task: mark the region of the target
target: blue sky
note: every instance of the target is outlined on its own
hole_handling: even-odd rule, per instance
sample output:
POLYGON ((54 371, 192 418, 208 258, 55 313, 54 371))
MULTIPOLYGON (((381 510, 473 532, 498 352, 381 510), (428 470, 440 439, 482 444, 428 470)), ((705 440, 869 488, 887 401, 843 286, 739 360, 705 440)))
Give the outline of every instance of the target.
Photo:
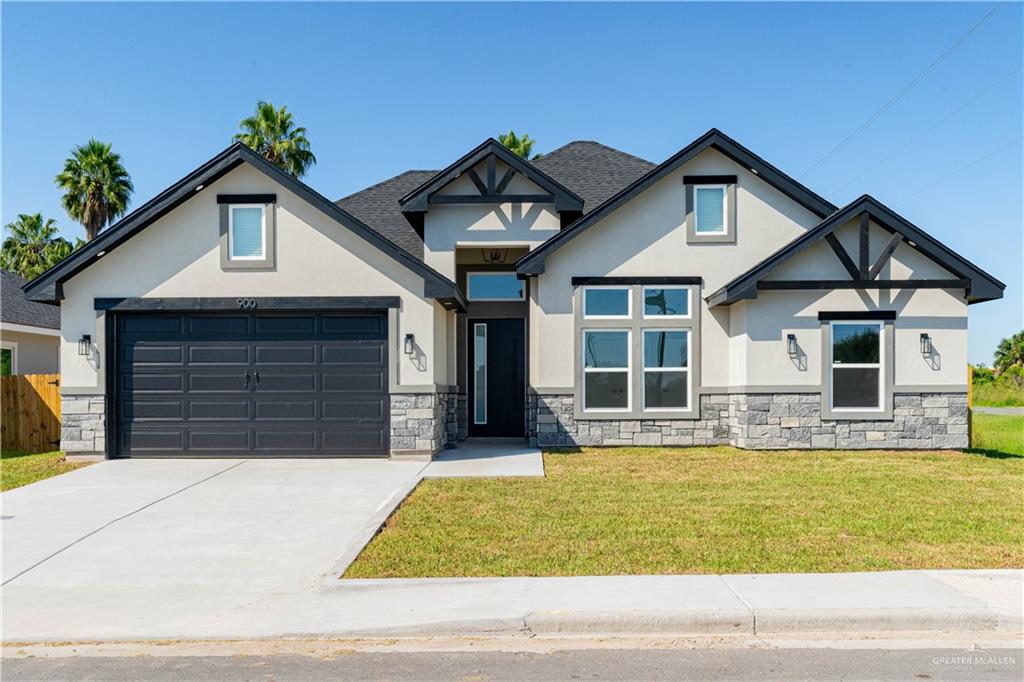
POLYGON ((993 4, 511 4, 2 4, 2 219, 5 224, 22 212, 55 217, 68 237, 83 233, 63 212, 53 180, 70 148, 93 136, 113 143, 133 177, 137 206, 228 145, 238 123, 260 98, 286 105, 307 129, 319 162, 304 180, 333 199, 405 170, 441 168, 483 139, 513 127, 536 138, 541 152, 575 139, 593 139, 659 162, 711 127, 718 127, 839 205, 868 192, 1008 284, 1005 300, 971 307, 970 360, 989 363, 997 340, 1022 328, 1022 5, 1006 3, 836 155, 809 174, 804 173, 900 91, 992 8, 993 4), (895 151, 892 159, 856 179, 895 151))

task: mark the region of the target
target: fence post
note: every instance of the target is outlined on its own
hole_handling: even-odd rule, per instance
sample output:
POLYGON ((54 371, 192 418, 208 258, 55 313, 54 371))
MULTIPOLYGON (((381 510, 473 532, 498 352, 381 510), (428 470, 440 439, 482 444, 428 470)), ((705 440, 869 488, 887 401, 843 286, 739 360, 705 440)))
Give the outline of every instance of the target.
POLYGON ((973 366, 968 363, 967 380, 967 399, 968 421, 968 446, 969 448, 973 446, 973 366))

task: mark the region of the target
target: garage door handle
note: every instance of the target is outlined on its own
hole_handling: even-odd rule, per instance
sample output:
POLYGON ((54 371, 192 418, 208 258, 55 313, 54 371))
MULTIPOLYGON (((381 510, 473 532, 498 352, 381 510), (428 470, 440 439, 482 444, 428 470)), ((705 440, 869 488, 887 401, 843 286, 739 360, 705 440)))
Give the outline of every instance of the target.
POLYGON ((254 370, 255 376, 255 381, 257 386, 260 382, 260 376, 258 372, 258 370, 254 370))
POLYGON ((248 387, 250 380, 250 376, 248 371, 246 371, 245 376, 245 386, 248 387))

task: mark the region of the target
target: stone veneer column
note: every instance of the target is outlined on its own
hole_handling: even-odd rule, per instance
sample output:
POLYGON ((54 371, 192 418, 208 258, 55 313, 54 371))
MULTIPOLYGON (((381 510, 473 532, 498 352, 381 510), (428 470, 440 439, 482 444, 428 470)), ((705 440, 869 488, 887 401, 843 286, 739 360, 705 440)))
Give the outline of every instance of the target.
POLYGON ((439 392, 437 393, 395 393, 390 395, 390 450, 393 455, 433 455, 454 441, 458 428, 457 415, 458 395, 453 392, 439 392))
POLYGON ((60 449, 69 455, 105 455, 106 446, 105 415, 105 396, 92 394, 85 395, 71 394, 62 394, 61 399, 61 438, 60 449))
POLYGON ((817 394, 721 394, 700 396, 700 420, 585 420, 575 418, 573 395, 541 395, 531 392, 527 401, 527 424, 530 443, 543 446, 670 446, 729 444, 746 449, 957 449, 968 447, 966 393, 931 393, 895 394, 894 415, 892 420, 822 420, 821 415, 821 396, 817 394))

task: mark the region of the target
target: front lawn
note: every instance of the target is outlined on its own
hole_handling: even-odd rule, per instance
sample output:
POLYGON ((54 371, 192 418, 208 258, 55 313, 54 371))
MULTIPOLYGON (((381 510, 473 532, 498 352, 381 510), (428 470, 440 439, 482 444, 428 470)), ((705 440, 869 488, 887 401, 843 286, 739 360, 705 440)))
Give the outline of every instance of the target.
POLYGON ((436 479, 423 481, 347 571, 345 577, 492 576, 799 572, 850 571, 925 568, 1024 567, 1024 458, 1003 455, 953 452, 749 451, 721 447, 684 449, 624 448, 545 453, 545 479, 436 479))
POLYGON ((18 487, 86 466, 90 462, 67 462, 62 452, 56 452, 32 454, 14 451, 3 451, 0 455, 0 491, 4 491, 18 487))

